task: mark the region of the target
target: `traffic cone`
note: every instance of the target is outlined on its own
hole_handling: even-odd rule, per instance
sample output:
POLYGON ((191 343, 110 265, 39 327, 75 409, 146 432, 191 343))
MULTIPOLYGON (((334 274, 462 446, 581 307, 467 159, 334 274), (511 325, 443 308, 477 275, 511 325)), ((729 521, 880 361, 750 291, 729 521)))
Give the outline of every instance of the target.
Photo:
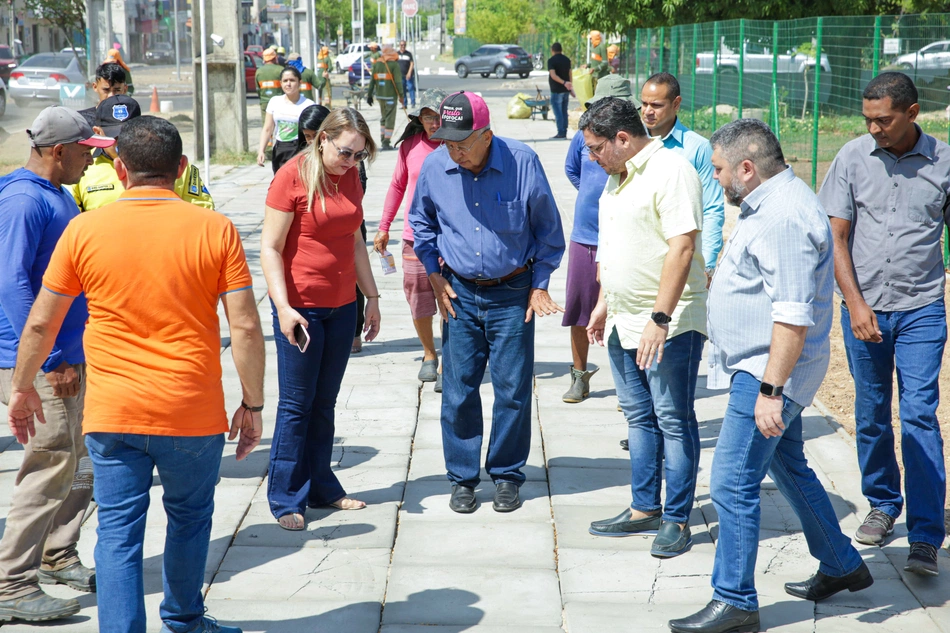
POLYGON ((150 113, 160 113, 160 107, 158 95, 157 91, 157 87, 153 86, 152 97, 151 95, 150 113))

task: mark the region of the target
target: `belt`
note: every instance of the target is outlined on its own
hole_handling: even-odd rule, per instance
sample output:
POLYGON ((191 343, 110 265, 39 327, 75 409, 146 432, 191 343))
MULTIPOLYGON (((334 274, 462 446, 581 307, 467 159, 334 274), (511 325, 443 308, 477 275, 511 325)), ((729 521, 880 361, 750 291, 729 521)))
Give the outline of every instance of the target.
POLYGON ((496 286, 517 276, 529 270, 529 266, 525 265, 516 269, 511 273, 500 278, 486 279, 468 279, 459 275, 446 265, 447 270, 460 279, 466 282, 474 284, 478 286, 489 287, 496 286))

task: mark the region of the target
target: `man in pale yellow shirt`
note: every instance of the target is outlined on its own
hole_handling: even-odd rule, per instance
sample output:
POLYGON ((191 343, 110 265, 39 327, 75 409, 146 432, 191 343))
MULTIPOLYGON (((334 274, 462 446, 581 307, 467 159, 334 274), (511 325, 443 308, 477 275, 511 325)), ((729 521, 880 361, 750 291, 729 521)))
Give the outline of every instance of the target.
POLYGON ((588 322, 589 341, 604 345, 605 335, 619 401, 627 420, 633 504, 617 517, 591 523, 590 533, 605 536, 656 533, 650 554, 661 559, 685 553, 691 542, 688 520, 693 503, 700 450, 698 425, 694 409, 695 390, 706 329, 706 279, 700 245, 702 222, 702 185, 692 164, 648 135, 633 102, 615 97, 606 97, 590 104, 579 125, 590 155, 610 176, 599 202, 599 234, 598 255, 601 296, 588 322), (666 472, 666 504, 661 503, 662 472, 666 472))

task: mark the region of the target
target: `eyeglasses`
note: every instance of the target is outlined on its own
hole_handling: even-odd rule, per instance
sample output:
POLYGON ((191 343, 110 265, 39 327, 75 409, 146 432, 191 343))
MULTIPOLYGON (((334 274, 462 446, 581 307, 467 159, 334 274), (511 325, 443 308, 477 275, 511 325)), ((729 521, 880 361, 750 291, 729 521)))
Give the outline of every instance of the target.
POLYGON ((340 149, 333 140, 328 137, 329 142, 332 144, 337 151, 339 157, 345 160, 352 160, 359 162, 365 159, 369 156, 369 152, 364 149, 358 152, 355 152, 348 148, 340 149))
POLYGON ((485 130, 483 128, 477 135, 473 142, 466 147, 460 146, 454 143, 443 142, 442 144, 446 147, 449 152, 465 154, 471 151, 473 147, 477 144, 485 130))
POLYGON ((431 123, 439 120, 441 118, 437 115, 423 115, 418 118, 424 123, 431 123))
POLYGON ((611 139, 606 139, 599 144, 595 146, 585 146, 588 150, 590 155, 596 156, 600 156, 600 155, 603 150, 605 146, 611 139))

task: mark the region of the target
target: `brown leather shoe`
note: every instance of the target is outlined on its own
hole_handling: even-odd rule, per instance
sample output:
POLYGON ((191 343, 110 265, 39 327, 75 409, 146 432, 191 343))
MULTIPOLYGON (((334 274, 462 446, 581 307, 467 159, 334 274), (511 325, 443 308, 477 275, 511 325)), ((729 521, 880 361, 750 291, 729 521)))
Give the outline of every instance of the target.
POLYGON ((8 622, 15 619, 32 622, 53 620, 68 617, 79 612, 81 607, 76 599, 61 599, 53 597, 38 589, 37 591, 19 598, 0 601, 0 622, 8 622))

